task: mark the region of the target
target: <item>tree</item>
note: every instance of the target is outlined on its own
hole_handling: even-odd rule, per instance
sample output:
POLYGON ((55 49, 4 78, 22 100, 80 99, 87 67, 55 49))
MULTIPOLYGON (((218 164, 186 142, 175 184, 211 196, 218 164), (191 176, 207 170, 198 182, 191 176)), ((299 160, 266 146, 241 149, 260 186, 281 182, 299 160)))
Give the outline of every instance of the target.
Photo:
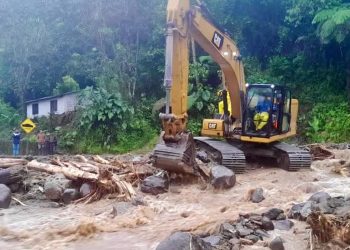
POLYGON ((338 6, 327 9, 322 10, 318 12, 315 16, 313 20, 313 24, 317 24, 317 34, 323 44, 329 44, 333 42, 337 43, 341 52, 341 59, 345 66, 345 70, 347 75, 347 82, 348 96, 350 101, 350 4, 345 3, 338 6))
POLYGON ((67 76, 62 77, 62 82, 57 83, 57 85, 53 92, 55 95, 59 95, 64 94, 70 92, 78 91, 80 89, 79 86, 79 85, 71 76, 67 75, 67 76))

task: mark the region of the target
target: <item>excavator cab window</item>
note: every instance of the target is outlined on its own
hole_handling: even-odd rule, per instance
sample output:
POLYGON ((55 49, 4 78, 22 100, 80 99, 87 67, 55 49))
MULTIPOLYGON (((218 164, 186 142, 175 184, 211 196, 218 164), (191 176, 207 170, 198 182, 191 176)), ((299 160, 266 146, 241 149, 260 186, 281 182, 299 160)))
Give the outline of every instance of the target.
POLYGON ((288 132, 290 123, 290 108, 291 101, 290 92, 285 89, 285 88, 271 84, 255 84, 247 86, 247 88, 243 119, 243 135, 268 138, 272 136, 288 132))

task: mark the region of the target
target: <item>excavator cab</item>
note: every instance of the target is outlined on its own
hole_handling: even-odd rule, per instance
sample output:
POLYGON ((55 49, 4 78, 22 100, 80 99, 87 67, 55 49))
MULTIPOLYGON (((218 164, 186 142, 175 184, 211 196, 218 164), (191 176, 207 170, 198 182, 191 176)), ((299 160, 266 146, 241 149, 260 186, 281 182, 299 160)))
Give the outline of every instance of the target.
POLYGON ((250 85, 247 85, 245 103, 243 106, 243 114, 242 135, 252 137, 267 138, 288 133, 290 131, 291 115, 291 105, 292 101, 290 92, 287 88, 273 84, 254 84, 250 85))

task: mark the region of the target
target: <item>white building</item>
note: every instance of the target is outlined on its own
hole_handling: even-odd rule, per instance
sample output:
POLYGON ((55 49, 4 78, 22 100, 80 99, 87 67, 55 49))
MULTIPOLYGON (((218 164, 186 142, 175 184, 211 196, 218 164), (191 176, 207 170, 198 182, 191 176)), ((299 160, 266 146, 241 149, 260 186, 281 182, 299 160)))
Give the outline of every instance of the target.
POLYGON ((46 97, 34 100, 26 101, 27 113, 27 117, 32 118, 44 116, 48 116, 51 114, 62 114, 70 111, 74 111, 77 105, 78 101, 78 92, 72 92, 64 94, 55 96, 46 97))

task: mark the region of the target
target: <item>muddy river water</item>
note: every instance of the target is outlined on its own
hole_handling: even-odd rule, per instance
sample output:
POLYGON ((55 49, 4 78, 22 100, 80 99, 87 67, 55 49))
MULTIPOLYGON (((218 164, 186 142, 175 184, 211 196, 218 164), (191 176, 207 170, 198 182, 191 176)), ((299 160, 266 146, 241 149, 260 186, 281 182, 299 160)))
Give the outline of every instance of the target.
MULTIPOLYGON (((214 232, 221 223, 228 220, 235 220, 239 213, 256 212, 263 212, 269 208, 275 207, 287 210, 295 203, 301 202, 307 199, 315 192, 323 190, 328 192, 332 195, 350 195, 350 178, 335 174, 331 172, 332 160, 313 163, 311 170, 303 170, 293 173, 274 168, 257 168, 249 171, 245 174, 237 176, 237 182, 235 187, 227 191, 215 191, 209 186, 205 188, 202 184, 187 184, 172 186, 170 192, 157 196, 143 195, 146 206, 132 206, 125 204, 126 210, 115 216, 111 215, 112 208, 117 202, 113 200, 104 200, 91 204, 85 205, 81 204, 55 208, 48 202, 29 202, 26 207, 20 206, 13 206, 7 210, 0 210, 0 249, 40 249, 104 250, 113 249, 138 250, 155 249, 159 242, 173 232, 180 230, 202 234, 214 232), (265 200, 258 204, 247 201, 247 194, 250 190, 259 187, 264 188, 265 200)), ((286 249, 295 250, 307 249, 309 233, 305 223, 295 221, 295 226, 289 231, 274 230, 271 236, 279 235, 286 241, 285 245, 286 249)), ((338 151, 337 156, 341 158, 350 158, 350 151, 338 151)), ((266 249, 260 243, 253 246, 248 246, 243 249, 266 249)))

